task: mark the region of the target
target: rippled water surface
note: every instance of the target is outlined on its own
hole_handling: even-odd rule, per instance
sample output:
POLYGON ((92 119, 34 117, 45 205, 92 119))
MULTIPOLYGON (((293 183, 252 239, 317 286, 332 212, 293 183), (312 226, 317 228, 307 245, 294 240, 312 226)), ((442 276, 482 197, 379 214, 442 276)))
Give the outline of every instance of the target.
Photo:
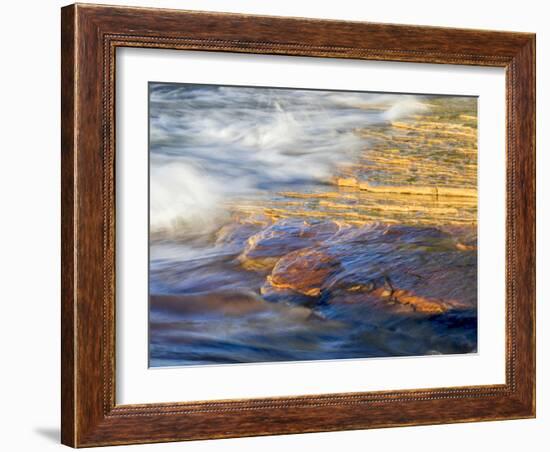
POLYGON ((150 366, 162 366, 469 353, 477 351, 477 99, 464 97, 423 96, 154 83, 150 85, 150 366))

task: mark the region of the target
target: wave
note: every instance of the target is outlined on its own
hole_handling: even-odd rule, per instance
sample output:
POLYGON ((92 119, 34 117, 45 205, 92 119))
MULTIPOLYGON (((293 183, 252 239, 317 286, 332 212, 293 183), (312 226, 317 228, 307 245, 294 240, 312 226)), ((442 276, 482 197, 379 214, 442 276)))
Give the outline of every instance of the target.
POLYGON ((150 88, 150 214, 152 232, 178 230, 208 232, 226 218, 225 204, 239 198, 255 198, 299 184, 324 184, 334 173, 336 165, 347 161, 351 162, 366 143, 357 131, 370 125, 394 120, 425 108, 420 96, 288 89, 152 83, 150 88))

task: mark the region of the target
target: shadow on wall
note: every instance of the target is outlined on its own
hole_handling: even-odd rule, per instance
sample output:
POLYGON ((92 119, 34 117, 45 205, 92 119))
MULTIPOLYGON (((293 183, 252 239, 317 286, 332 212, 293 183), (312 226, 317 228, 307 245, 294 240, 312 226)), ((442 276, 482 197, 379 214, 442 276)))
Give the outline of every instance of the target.
POLYGON ((50 441, 54 442, 58 444, 60 443, 60 429, 57 427, 40 427, 34 429, 35 433, 39 434, 38 435, 43 437, 50 441))

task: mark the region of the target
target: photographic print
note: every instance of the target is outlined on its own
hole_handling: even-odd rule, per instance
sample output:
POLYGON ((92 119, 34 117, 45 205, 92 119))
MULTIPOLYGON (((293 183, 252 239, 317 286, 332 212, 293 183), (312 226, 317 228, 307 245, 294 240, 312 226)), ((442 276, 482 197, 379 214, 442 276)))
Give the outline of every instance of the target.
POLYGON ((149 365, 153 367, 462 354, 477 352, 477 97, 149 82, 149 365))

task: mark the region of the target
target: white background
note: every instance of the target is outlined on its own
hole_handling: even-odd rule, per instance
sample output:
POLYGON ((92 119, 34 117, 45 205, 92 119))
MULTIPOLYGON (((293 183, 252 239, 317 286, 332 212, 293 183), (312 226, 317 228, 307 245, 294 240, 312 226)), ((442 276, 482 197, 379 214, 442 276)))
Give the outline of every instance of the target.
MULTIPOLYGON (((1 93, 2 155, 1 175, 2 211, 1 231, 2 243, 3 320, 0 330, 3 358, 0 396, 1 448, 10 451, 40 451, 61 449, 58 443, 59 405, 59 279, 59 84, 59 9, 63 1, 24 1, 3 4, 1 93)), ((164 1, 116 0, 121 4, 329 18, 537 32, 538 128, 538 276, 544 275, 548 267, 545 257, 550 252, 548 235, 542 232, 550 228, 550 215, 543 205, 550 196, 550 179, 543 177, 550 162, 548 152, 550 133, 543 125, 549 123, 550 89, 550 33, 547 29, 548 17, 544 2, 534 0, 485 2, 464 0, 459 3, 395 0, 391 2, 362 2, 346 0, 319 2, 290 0, 273 2, 228 0, 164 1)), ((115 450, 270 451, 310 449, 352 451, 358 450, 461 451, 488 448, 504 452, 521 450, 544 451, 549 446, 541 442, 550 428, 548 386, 549 334, 542 329, 549 320, 549 310, 542 297, 550 289, 548 278, 540 277, 538 281, 538 419, 531 420, 329 433, 141 446, 120 447, 115 450)))
POLYGON ((134 48, 117 50, 117 137, 117 307, 117 404, 204 400, 437 387, 499 384, 504 383, 505 315, 504 263, 505 259, 505 72, 500 68, 356 61, 259 55, 218 54, 210 52, 188 52, 134 48), (148 289, 148 211, 147 192, 148 164, 147 89, 149 80, 175 81, 194 83, 228 84, 328 89, 369 90, 384 92, 399 91, 415 93, 478 95, 479 155, 479 229, 478 354, 411 357, 395 359, 357 359, 301 362, 147 369, 148 289))

